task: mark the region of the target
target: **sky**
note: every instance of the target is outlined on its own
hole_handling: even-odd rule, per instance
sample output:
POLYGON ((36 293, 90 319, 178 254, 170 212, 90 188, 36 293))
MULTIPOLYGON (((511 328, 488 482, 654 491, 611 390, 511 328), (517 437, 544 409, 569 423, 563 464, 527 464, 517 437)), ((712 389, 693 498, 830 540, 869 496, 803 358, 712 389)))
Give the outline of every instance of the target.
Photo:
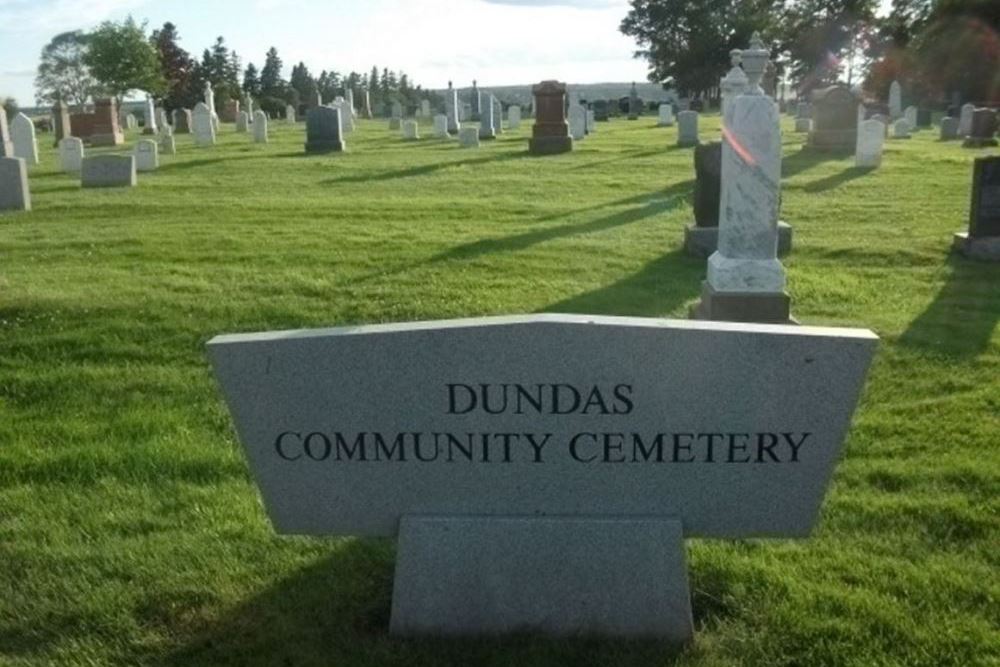
POLYGON ((196 58, 220 36, 248 62, 261 66, 268 47, 276 46, 288 77, 292 65, 302 60, 315 75, 324 70, 369 72, 374 65, 408 73, 412 82, 428 88, 445 88, 451 79, 457 87, 469 86, 474 78, 484 87, 530 83, 553 78, 573 83, 646 80, 646 62, 631 57, 637 45, 617 29, 628 8, 627 0, 53 0, 0 0, 0 96, 14 96, 22 106, 34 105, 34 78, 41 50, 54 35, 67 30, 90 29, 105 20, 120 20, 131 13, 138 21, 147 20, 149 31, 171 20, 178 28, 181 46, 196 58))

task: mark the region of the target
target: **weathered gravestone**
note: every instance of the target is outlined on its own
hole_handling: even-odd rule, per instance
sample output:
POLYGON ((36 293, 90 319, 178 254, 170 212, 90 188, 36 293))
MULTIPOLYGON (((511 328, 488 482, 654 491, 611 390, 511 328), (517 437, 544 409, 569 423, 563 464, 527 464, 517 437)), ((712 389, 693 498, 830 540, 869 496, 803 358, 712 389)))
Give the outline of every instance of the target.
POLYGON ((973 174, 968 232, 956 233, 954 239, 954 247, 968 257, 991 261, 1000 261, 1000 156, 986 156, 974 159, 973 174))
POLYGON ((164 131, 164 126, 161 126, 158 138, 159 150, 161 154, 172 155, 176 154, 176 142, 172 132, 168 126, 165 126, 167 131, 164 131))
POLYGON ((674 121, 672 105, 668 104, 660 104, 658 110, 658 127, 671 127, 674 125, 674 121))
POLYGON ((137 117, 132 113, 127 113, 125 116, 125 128, 131 131, 137 129, 138 125, 137 117))
POLYGON ((157 130, 155 108, 152 98, 147 95, 144 107, 144 124, 142 133, 145 135, 157 135, 157 130))
POLYGON ((960 110, 958 134, 963 139, 971 133, 972 127, 973 115, 975 111, 974 105, 968 103, 963 105, 960 110))
POLYGON ((14 152, 6 111, 0 104, 0 157, 14 157, 14 152))
POLYGON ((877 168, 881 166, 882 155, 885 136, 885 127, 880 121, 873 119, 863 121, 859 126, 857 134, 857 143, 855 153, 855 166, 865 168, 877 168))
POLYGON ((976 148, 997 146, 998 143, 995 137, 997 130, 998 121, 996 112, 991 109, 985 108, 977 108, 973 113, 970 132, 963 143, 963 147, 969 147, 976 148))
POLYGON ((587 132, 588 134, 596 132, 597 128, 596 123, 596 117, 592 109, 586 108, 587 128, 587 132))
MULTIPOLYGON (((196 145, 201 146, 213 146, 216 142, 215 125, 213 121, 213 116, 211 111, 204 102, 200 102, 195 106, 192 116, 192 128, 196 145)), ((242 114, 246 112, 239 112, 242 114)))
POLYGON ((166 110, 163 108, 157 108, 156 110, 158 134, 162 133, 163 127, 172 127, 167 116, 166 110))
POLYGON ((678 133, 677 146, 682 147, 689 147, 699 145, 698 123, 699 117, 698 112, 688 110, 679 112, 677 116, 678 133))
POLYGON ((31 211, 31 204, 27 165, 23 158, 15 157, 0 156, 0 211, 10 210, 21 211, 31 211))
POLYGON ((493 102, 493 96, 489 94, 482 94, 479 114, 480 120, 479 136, 480 140, 491 140, 497 137, 496 127, 495 106, 493 102))
POLYGON ((211 360, 272 524, 282 534, 398 536, 390 631, 406 635, 487 635, 532 632, 556 636, 599 635, 688 641, 694 633, 682 538, 807 537, 816 521, 878 339, 868 330, 773 326, 578 315, 531 315, 215 337, 208 345, 211 360))
POLYGON ((494 130, 497 135, 503 134, 503 113, 502 104, 496 96, 490 96, 493 107, 493 118, 494 130))
POLYGON ((69 136, 60 140, 59 145, 60 168, 67 173, 76 173, 81 170, 82 162, 85 155, 83 141, 78 138, 69 136))
POLYGON ((807 142, 809 148, 822 151, 843 152, 854 151, 857 138, 857 113, 858 99, 847 85, 838 84, 812 92, 812 125, 807 142))
POLYGON ((249 114, 245 111, 239 111, 236 116, 235 129, 237 133, 245 133, 249 131, 250 121, 249 114))
POLYGON ((192 114, 190 110, 181 108, 183 109, 175 109, 173 112, 173 122, 174 134, 188 134, 191 132, 192 122, 192 114))
POLYGON ((355 101, 354 90, 351 86, 345 89, 345 100, 347 109, 346 109, 350 116, 352 128, 354 120, 357 116, 355 101))
POLYGON ((446 113, 448 124, 448 132, 451 134, 458 134, 461 126, 461 114, 458 93, 452 86, 452 82, 449 80, 449 87, 446 93, 445 102, 446 100, 446 113))
POLYGON ((904 111, 903 117, 909 125, 911 131, 917 130, 918 109, 914 106, 908 106, 904 111))
POLYGON ((135 156, 129 155, 98 155, 100 156, 85 157, 82 162, 81 175, 81 183, 83 188, 102 187, 134 187, 137 183, 135 156))
POLYGON ((628 113, 627 120, 637 120, 642 111, 641 107, 642 103, 638 96, 636 85, 633 81, 628 98, 628 113))
POLYGON ((69 108, 65 102, 58 100, 52 107, 52 114, 54 126, 54 145, 58 148, 61 140, 66 137, 72 136, 69 108))
POLYGON ((479 133, 479 129, 475 127, 462 127, 459 132, 459 142, 461 147, 466 148, 477 148, 480 146, 479 133))
POLYGON ((402 137, 406 140, 419 140, 419 132, 417 120, 407 120, 402 123, 402 137))
POLYGON ((443 114, 434 115, 433 126, 434 137, 440 139, 447 139, 451 137, 448 131, 448 116, 443 114))
POLYGON ((508 120, 508 129, 515 131, 520 128, 522 117, 522 111, 520 105, 513 105, 508 108, 507 116, 508 120))
POLYGON ((601 99, 594 101, 593 106, 594 115, 596 121, 604 122, 610 120, 610 111, 609 113, 610 106, 606 100, 601 99))
POLYGON ((549 80, 533 85, 532 90, 535 106, 535 122, 532 129, 532 136, 529 140, 529 152, 534 155, 549 155, 572 151, 573 143, 566 118, 566 84, 557 81, 549 80))
POLYGON ((393 102, 391 108, 391 112, 389 128, 391 130, 401 130, 401 125, 403 112, 401 104, 398 102, 393 102))
POLYGON ((37 165, 39 161, 37 144, 34 123, 29 117, 22 113, 18 113, 14 118, 11 124, 11 134, 14 152, 14 156, 24 159, 28 166, 37 165))
POLYGON ((264 144, 268 143, 268 119, 266 113, 259 109, 254 112, 253 133, 253 138, 254 142, 259 144, 264 143, 264 144))
MULTIPOLYGON (((694 191, 694 224, 686 226, 684 230, 684 249, 687 254, 697 257, 706 258, 716 251, 718 247, 720 204, 721 200, 721 174, 722 144, 718 142, 709 142, 694 146, 694 161, 696 176, 694 191)), ((793 231, 791 226, 784 222, 778 221, 778 254, 784 254, 791 251, 793 231)), ((730 113, 733 107, 729 105, 730 113)))
POLYGON ((742 54, 741 49, 733 49, 730 53, 731 68, 724 77, 720 78, 721 106, 721 113, 725 122, 731 118, 727 113, 731 111, 731 102, 739 95, 744 93, 748 85, 748 80, 745 73, 740 65, 742 54))
POLYGON ((420 107, 420 111, 421 117, 427 118, 431 118, 431 106, 429 100, 421 100, 420 107))
POLYGON ((469 120, 476 121, 480 120, 482 101, 481 95, 476 80, 473 80, 473 85, 470 94, 470 110, 471 114, 468 117, 469 120))
POLYGON ((154 171, 158 168, 159 164, 158 145, 154 140, 147 139, 138 141, 134 151, 136 172, 147 172, 154 171))
POLYGON ((569 106, 568 117, 569 129, 570 135, 574 141, 579 141, 584 139, 586 135, 586 110, 578 103, 574 103, 569 106))
POLYGON ((942 119, 941 122, 939 139, 942 141, 953 140, 958 138, 958 128, 959 122, 958 118, 948 116, 942 119))
POLYGON ((345 150, 341 119, 341 113, 339 109, 323 106, 308 109, 306 120, 307 141, 304 147, 307 153, 341 152, 345 150))
POLYGON ((911 139, 909 122, 904 118, 900 118, 894 122, 892 126, 892 133, 891 137, 894 139, 911 139))
POLYGON ((288 124, 292 124, 296 123, 296 108, 292 105, 287 105, 285 111, 285 119, 288 124))
POLYGON ((892 120, 899 119, 902 115, 902 91, 899 82, 894 80, 890 83, 889 98, 889 115, 892 120))

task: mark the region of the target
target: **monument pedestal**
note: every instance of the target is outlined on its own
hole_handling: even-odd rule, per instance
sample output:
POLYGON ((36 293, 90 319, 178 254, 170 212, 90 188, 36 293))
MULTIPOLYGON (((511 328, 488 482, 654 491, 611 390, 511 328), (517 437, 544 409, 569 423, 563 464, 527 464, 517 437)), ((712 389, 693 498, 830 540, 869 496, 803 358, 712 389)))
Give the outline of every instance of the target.
POLYGON ((971 259, 995 262, 1000 262, 1000 236, 972 237, 966 232, 959 232, 953 236, 953 249, 971 259))
MULTIPOLYGON (((709 258, 717 249, 719 228, 715 226, 711 227, 700 227, 695 224, 690 224, 684 228, 684 250, 689 255, 701 258, 709 258)), ((778 221, 778 255, 784 255, 791 251, 792 247, 793 233, 792 227, 784 221, 778 221)))
POLYGON ((704 280, 701 301, 691 308, 690 315, 692 319, 754 323, 798 325, 798 322, 790 315, 790 296, 785 292, 770 293, 762 292, 726 292, 716 291, 708 282, 704 280))
POLYGON ((573 139, 569 136, 540 136, 529 139, 529 153, 536 155, 550 155, 573 151, 573 139))
POLYGON ((400 520, 390 631, 396 635, 481 636, 528 633, 556 637, 591 636, 654 638, 681 643, 693 638, 693 625, 681 522, 672 518, 405 515, 400 520))

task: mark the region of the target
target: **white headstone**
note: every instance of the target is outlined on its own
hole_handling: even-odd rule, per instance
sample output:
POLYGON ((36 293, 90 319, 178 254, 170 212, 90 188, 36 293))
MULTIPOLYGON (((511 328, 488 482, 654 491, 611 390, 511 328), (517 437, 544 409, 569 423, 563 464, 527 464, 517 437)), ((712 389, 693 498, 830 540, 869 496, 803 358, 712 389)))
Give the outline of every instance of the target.
POLYGON ((961 106, 958 127, 958 138, 964 138, 971 134, 973 117, 975 109, 974 105, 968 103, 961 106))
POLYGON ((144 117, 144 121, 145 125, 143 131, 144 134, 157 134, 158 129, 157 126, 155 106, 151 97, 147 95, 145 102, 144 117))
POLYGON ((63 171, 69 173, 78 173, 81 169, 82 163, 85 153, 82 139, 70 136, 60 140, 59 147, 60 164, 63 171))
POLYGON ((446 93, 446 113, 448 120, 448 131, 452 134, 458 134, 460 127, 460 123, 464 118, 461 106, 458 99, 458 91, 450 87, 446 93))
POLYGON ((138 124, 136 116, 132 113, 128 113, 126 116, 126 128, 129 130, 134 130, 137 128, 138 124))
POLYGON ((434 138, 445 139, 450 137, 448 130, 448 117, 442 114, 434 115, 433 124, 434 138))
POLYGON ((496 137, 496 129, 495 106, 492 101, 492 95, 486 94, 481 94, 480 122, 479 139, 492 139, 496 137))
POLYGON ((894 80, 890 85, 889 98, 889 114, 892 119, 898 119, 902 114, 902 92, 899 82, 894 80))
POLYGON ((162 128, 167 127, 171 127, 168 119, 167 114, 165 109, 161 107, 156 110, 157 123, 157 127, 158 131, 162 131, 162 128))
POLYGON ((508 129, 512 130, 518 130, 520 126, 522 117, 521 107, 517 105, 513 105, 508 108, 507 117, 508 115, 508 129))
POLYGON ((588 132, 592 133, 596 132, 597 128, 595 113, 593 109, 586 109, 587 117, 587 124, 588 132))
POLYGON ((208 146, 216 144, 215 126, 213 120, 211 111, 203 102, 199 102, 195 107, 192 114, 192 120, 193 130, 196 145, 203 146, 208 146))
POLYGON ((884 124, 876 119, 870 119, 861 122, 858 126, 855 157, 855 167, 876 168, 881 165, 882 154, 886 130, 884 124))
POLYGON ((357 113, 353 88, 348 87, 345 92, 345 100, 347 104, 347 111, 348 111, 353 123, 353 120, 357 118, 357 113))
POLYGON ((28 166, 37 165, 39 161, 37 144, 34 125, 30 118, 23 113, 17 113, 10 125, 11 138, 15 157, 23 158, 28 166))
POLYGON ((268 119, 266 113, 259 109, 254 112, 253 133, 253 138, 255 143, 268 143, 268 119))
POLYGON ((81 175, 81 183, 83 188, 98 187, 134 187, 137 183, 135 158, 131 155, 118 155, 107 154, 89 157, 85 157, 82 162, 81 175))
POLYGON ((296 111, 295 107, 291 105, 287 105, 285 119, 287 123, 292 124, 296 123, 296 111))
POLYGON ((570 136, 576 141, 583 140, 586 135, 586 111, 579 103, 571 103, 569 106, 568 116, 569 130, 570 136))
POLYGON ((10 130, 8 120, 5 109, 0 104, 0 157, 14 157, 14 151, 10 136, 10 130))
POLYGON ((154 171, 159 167, 158 152, 158 146, 156 142, 152 140, 139 140, 134 149, 136 172, 147 172, 154 171))
POLYGON ((911 132, 917 128, 917 120, 918 112, 917 107, 913 106, 908 106, 904 112, 904 117, 910 127, 911 132))
POLYGON ((910 126, 908 121, 904 118, 900 118, 894 122, 892 126, 892 138, 899 139, 910 138, 910 126))
POLYGON ((31 209, 31 204, 26 162, 23 158, 15 157, 0 156, 0 211, 8 210, 27 211, 31 209))
POLYGON ((421 100, 421 116, 425 118, 431 118, 431 106, 429 100, 421 100))
POLYGON ((415 140, 419 139, 418 123, 414 120, 407 120, 402 123, 402 138, 409 140, 415 140))
POLYGON ((699 141, 698 122, 699 118, 698 113, 699 112, 688 110, 678 112, 677 117, 678 134, 677 145, 682 147, 698 145, 699 141))
POLYGON ((160 153, 167 155, 172 155, 176 154, 176 147, 175 138, 172 133, 161 133, 158 138, 160 153))
POLYGON ((474 147, 478 148, 480 146, 479 131, 476 127, 469 126, 467 127, 462 127, 459 132, 459 141, 461 147, 474 147))
POLYGON ((749 80, 747 92, 735 98, 729 110, 728 131, 723 135, 718 250, 709 257, 707 283, 715 292, 735 293, 783 294, 786 286, 785 269, 777 258, 781 167, 781 142, 780 119, 772 101, 759 86, 768 52, 756 32, 743 58, 749 80))
POLYGON ((346 132, 353 132, 355 129, 355 117, 351 110, 349 103, 344 98, 339 98, 331 105, 341 110, 341 116, 343 120, 343 130, 346 132))
POLYGON ((742 52, 739 48, 730 51, 731 68, 724 77, 720 78, 721 102, 721 112, 725 123, 731 122, 731 118, 728 113, 731 101, 746 91, 749 84, 748 78, 740 65, 742 58, 742 52))
POLYGON ((206 80, 204 88, 204 102, 210 111, 214 113, 216 109, 214 91, 211 82, 207 81, 206 80))
POLYGON ((674 125, 673 109, 671 104, 661 104, 658 110, 659 116, 658 121, 658 125, 662 127, 668 127, 674 125))
POLYGON ((248 131, 250 123, 250 117, 248 111, 242 110, 237 113, 235 127, 236 133, 244 133, 248 131))

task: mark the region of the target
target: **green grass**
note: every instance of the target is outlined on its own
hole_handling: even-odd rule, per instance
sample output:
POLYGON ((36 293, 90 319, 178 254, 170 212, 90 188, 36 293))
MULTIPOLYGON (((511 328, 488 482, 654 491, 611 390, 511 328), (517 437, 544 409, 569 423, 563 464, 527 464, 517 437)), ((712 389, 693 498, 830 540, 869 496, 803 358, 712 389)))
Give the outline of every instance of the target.
MULTIPOLYGON (((785 259, 795 315, 804 323, 872 327, 883 340, 814 536, 808 541, 689 541, 689 557, 698 639, 682 651, 655 642, 553 641, 525 638, 474 641, 400 640, 387 635, 394 549, 390 540, 285 538, 270 528, 207 364, 204 343, 216 333, 540 311, 683 317, 698 294, 706 263, 681 254, 682 227, 691 220, 692 151, 673 147, 676 132, 647 119, 605 123, 571 155, 536 159, 525 154, 529 125, 475 151, 431 139, 405 144, 381 122, 362 122, 344 155, 303 156, 303 128, 272 123, 272 143, 261 147, 226 127, 215 149, 195 149, 190 137, 178 136, 179 151, 130 190, 81 190, 77 181, 58 172, 50 137, 42 134, 43 164, 30 170, 34 212, 0 216, 0 663, 7 665, 669 665, 985 665, 1000 661, 1000 266, 967 262, 949 254, 951 233, 966 227, 972 158, 979 153, 920 131, 910 141, 889 141, 880 171, 855 170, 851 160, 806 154, 786 118, 783 216, 795 229, 795 251, 785 259)), ((703 117, 702 137, 718 136, 718 117, 703 117)))

